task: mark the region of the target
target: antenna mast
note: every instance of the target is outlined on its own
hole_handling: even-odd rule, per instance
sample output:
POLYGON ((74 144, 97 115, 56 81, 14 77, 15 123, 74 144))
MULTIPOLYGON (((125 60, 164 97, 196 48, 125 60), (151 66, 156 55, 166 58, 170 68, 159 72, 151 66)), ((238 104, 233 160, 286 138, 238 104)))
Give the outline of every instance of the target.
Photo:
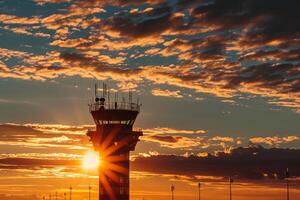
POLYGON ((131 105, 132 101, 132 93, 133 92, 129 91, 129 102, 131 105))
POLYGON ((97 95, 98 91, 97 92, 98 88, 98 84, 96 82, 95 85, 95 92, 94 90, 95 94, 95 99, 99 96, 97 95))

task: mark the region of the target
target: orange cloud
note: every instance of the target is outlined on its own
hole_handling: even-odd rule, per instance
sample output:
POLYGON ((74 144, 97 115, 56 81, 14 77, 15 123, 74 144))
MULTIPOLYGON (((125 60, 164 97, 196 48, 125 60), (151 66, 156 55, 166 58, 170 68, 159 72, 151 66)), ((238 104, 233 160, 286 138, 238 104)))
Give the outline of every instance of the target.
POLYGON ((250 138, 250 142, 257 144, 262 144, 273 145, 277 145, 279 144, 292 142, 300 140, 298 136, 291 136, 281 137, 275 136, 273 137, 258 137, 250 138))
POLYGON ((183 98, 183 95, 179 93, 181 92, 179 91, 174 91, 166 90, 162 90, 157 88, 152 90, 152 95, 157 96, 172 97, 179 98, 183 98))

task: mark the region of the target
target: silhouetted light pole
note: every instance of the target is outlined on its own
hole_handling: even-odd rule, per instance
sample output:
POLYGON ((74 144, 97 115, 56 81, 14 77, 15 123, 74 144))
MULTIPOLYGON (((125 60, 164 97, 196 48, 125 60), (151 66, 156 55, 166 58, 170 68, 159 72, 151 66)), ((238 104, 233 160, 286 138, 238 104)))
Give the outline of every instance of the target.
POLYGON ((64 192, 64 200, 66 200, 67 196, 66 192, 64 192))
POLYGON ((198 186, 198 190, 199 196, 199 200, 201 200, 201 183, 199 181, 198 186))
POLYGON ((91 186, 88 187, 89 191, 89 200, 91 199, 91 186))
POLYGON ((285 174, 286 183, 287 195, 287 200, 291 199, 290 198, 289 193, 289 177, 290 177, 289 173, 289 169, 287 167, 285 174))
POLYGON ((171 187, 172 200, 174 200, 174 194, 175 186, 173 184, 171 187))
POLYGON ((55 195, 55 199, 58 200, 58 193, 56 191, 55 195))
POLYGON ((72 200, 72 186, 70 186, 69 191, 70 189, 69 193, 70 191, 70 200, 72 200))
POLYGON ((233 180, 231 176, 229 178, 230 194, 230 200, 232 200, 232 186, 233 180))

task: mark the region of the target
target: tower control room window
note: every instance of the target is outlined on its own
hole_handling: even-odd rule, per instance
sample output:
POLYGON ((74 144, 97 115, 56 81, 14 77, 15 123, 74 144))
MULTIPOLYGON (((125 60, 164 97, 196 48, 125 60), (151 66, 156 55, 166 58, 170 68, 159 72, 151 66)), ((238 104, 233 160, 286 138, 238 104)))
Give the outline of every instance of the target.
POLYGON ((116 120, 111 120, 110 119, 109 124, 120 124, 120 121, 116 120))
POLYGON ((97 122, 99 123, 96 123, 100 125, 111 124, 118 124, 129 125, 133 125, 134 121, 135 120, 120 120, 122 121, 116 120, 98 120, 97 122))

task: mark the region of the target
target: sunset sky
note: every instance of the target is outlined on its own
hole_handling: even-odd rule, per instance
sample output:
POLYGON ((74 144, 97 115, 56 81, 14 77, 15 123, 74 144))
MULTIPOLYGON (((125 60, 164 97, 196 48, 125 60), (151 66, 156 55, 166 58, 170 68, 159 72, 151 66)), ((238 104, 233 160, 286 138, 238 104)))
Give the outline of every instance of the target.
POLYGON ((284 170, 289 167, 291 178, 291 199, 300 198, 300 4, 299 0, 107 0, 0 0, 0 200, 34 200, 58 193, 61 197, 72 184, 74 200, 87 199, 88 184, 92 185, 92 199, 96 200, 98 189, 97 171, 82 168, 82 161, 85 153, 94 150, 85 131, 95 128, 87 105, 93 97, 93 84, 106 82, 112 92, 119 91, 119 96, 128 98, 128 91, 134 91, 134 98, 139 98, 143 106, 134 127, 143 129, 144 135, 131 156, 131 200, 166 200, 171 198, 170 185, 175 185, 175 200, 195 200, 198 196, 198 182, 202 182, 202 197, 208 200, 228 200, 228 176, 234 176, 233 191, 235 200, 280 200, 285 198, 284 170))

